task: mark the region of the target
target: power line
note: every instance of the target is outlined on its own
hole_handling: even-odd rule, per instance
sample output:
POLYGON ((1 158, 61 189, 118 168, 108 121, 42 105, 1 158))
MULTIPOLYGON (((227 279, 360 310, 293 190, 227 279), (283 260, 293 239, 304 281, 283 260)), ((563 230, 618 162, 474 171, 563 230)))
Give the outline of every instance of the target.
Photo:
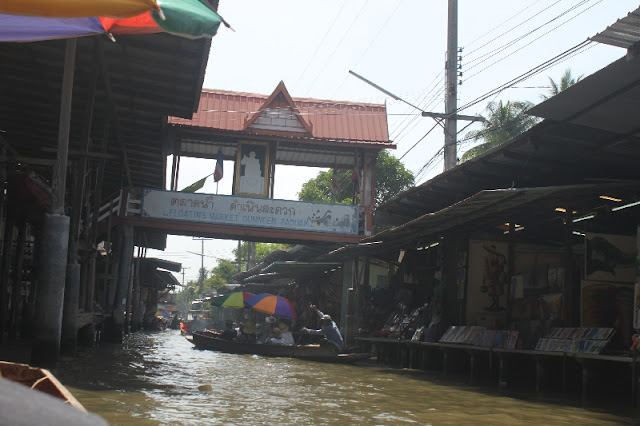
MULTIPOLYGON (((551 6, 538 12, 511 28, 497 36, 475 49, 469 52, 465 52, 465 56, 471 56, 475 53, 494 42, 520 27, 528 22, 532 20, 536 17, 549 10, 549 8, 555 6, 563 0, 556 0, 551 6)), ((535 4, 535 3, 522 10, 522 12, 526 10, 535 4)), ((478 60, 476 59, 469 62, 471 63, 478 60)))
MULTIPOLYGON (((400 0, 394 9, 380 29, 376 33, 376 35, 365 50, 351 67, 349 68, 354 69, 362 59, 368 52, 371 47, 377 40, 380 35, 384 30, 389 22, 401 5, 405 0, 400 0)), ((334 90, 332 96, 338 91, 340 90, 348 78, 348 73, 344 78, 340 85, 334 90)))
MULTIPOLYGON (((576 15, 561 23, 555 27, 537 37, 517 50, 497 60, 486 67, 466 78, 467 81, 477 75, 509 57, 518 52, 524 48, 530 45, 541 38, 574 19, 587 11, 602 1, 603 0, 599 0, 594 4, 590 6, 576 15)), ((477 66, 481 63, 489 59, 487 58, 480 62, 469 68, 471 69, 477 66)), ((535 31, 543 27, 539 27, 528 34, 524 36, 526 36, 531 34, 535 31)))
POLYGON ((298 79, 295 84, 296 88, 299 83, 302 79, 311 64, 316 56, 320 48, 323 44, 326 38, 331 31, 336 22, 338 17, 348 2, 345 0, 341 7, 331 21, 331 24, 321 40, 306 66, 301 75, 298 79))
POLYGON ((424 135, 399 158, 399 160, 402 160, 411 150, 417 146, 419 142, 420 142, 430 134, 438 125, 438 123, 436 123, 430 128, 428 132, 424 135))
MULTIPOLYGON (((483 34, 470 42, 464 47, 467 48, 483 38, 484 37, 507 23, 519 15, 524 12, 538 3, 543 0, 538 0, 513 15, 509 18, 483 34)), ((477 50, 485 46, 492 41, 491 41, 480 47, 475 50, 477 50)))
POLYGON ((508 88, 525 80, 561 62, 569 56, 585 48, 592 41, 586 40, 574 46, 546 61, 540 64, 526 72, 499 86, 458 108, 457 112, 462 111, 490 97, 503 91, 508 88))
MULTIPOLYGON (((358 19, 362 13, 365 7, 370 0, 366 0, 365 2, 354 19, 345 33, 341 38, 339 43, 333 50, 329 56, 330 59, 347 37, 353 26, 358 19)), ((328 64, 330 60, 324 61, 324 65, 311 84, 309 88, 305 93, 305 95, 309 93, 314 86, 319 77, 322 75, 328 64)))

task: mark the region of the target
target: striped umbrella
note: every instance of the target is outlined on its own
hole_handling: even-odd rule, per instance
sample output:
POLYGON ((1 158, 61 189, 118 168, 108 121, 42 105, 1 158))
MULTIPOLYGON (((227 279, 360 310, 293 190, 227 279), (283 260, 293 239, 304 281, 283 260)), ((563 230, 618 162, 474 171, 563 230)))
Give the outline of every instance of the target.
MULTIPOLYGON (((210 38, 216 34, 220 24, 224 22, 224 26, 229 26, 217 13, 206 0, 137 0, 121 0, 122 4, 128 1, 132 3, 138 2, 146 7, 137 13, 122 13, 117 8, 110 12, 98 13, 94 16, 86 16, 87 12, 78 11, 74 14, 50 15, 45 12, 37 13, 20 13, 8 8, 0 0, 0 41, 32 41, 87 36, 104 33, 111 34, 142 34, 164 32, 191 39, 206 37, 210 38)), ((53 8, 58 4, 66 4, 67 0, 28 0, 32 2, 46 4, 53 8)), ((98 3, 112 4, 116 8, 117 2, 102 0, 98 3)), ((9 6, 21 4, 20 1, 11 0, 9 6)), ((82 1, 87 5, 95 5, 96 1, 82 1)))
POLYGON ((269 294, 258 294, 246 300, 245 303, 257 311, 276 316, 287 318, 293 320, 297 319, 297 315, 291 302, 287 299, 283 297, 269 294))
POLYGON ((230 308, 241 309, 247 307, 245 303, 246 300, 254 296, 252 293, 244 292, 233 292, 224 295, 213 298, 211 302, 212 305, 221 307, 230 308))

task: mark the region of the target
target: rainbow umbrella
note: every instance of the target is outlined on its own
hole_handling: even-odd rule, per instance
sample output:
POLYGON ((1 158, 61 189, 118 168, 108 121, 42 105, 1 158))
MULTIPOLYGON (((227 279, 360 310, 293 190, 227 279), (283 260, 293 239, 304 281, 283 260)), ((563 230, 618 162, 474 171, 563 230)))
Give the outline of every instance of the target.
POLYGON ((297 319, 297 315, 293 306, 289 300, 283 297, 269 294, 258 294, 246 300, 245 303, 257 311, 276 316, 287 318, 293 320, 297 319))
POLYGON ((0 2, 0 13, 19 15, 64 18, 102 16, 110 16, 124 18, 138 15, 142 13, 158 7, 154 0, 93 0, 89 1, 85 0, 4 0, 0 2))
POLYGON ((254 294, 246 292, 234 292, 213 298, 211 302, 212 305, 222 307, 239 309, 247 307, 245 304, 246 300, 254 296, 254 294))
POLYGON ((98 34, 140 34, 164 32, 192 39, 206 37, 212 37, 217 33, 220 23, 228 25, 205 0, 158 0, 152 3, 156 9, 148 8, 133 16, 121 15, 114 13, 92 16, 67 17, 37 16, 2 14, 5 10, 0 6, 0 41, 31 41, 86 36, 98 34))

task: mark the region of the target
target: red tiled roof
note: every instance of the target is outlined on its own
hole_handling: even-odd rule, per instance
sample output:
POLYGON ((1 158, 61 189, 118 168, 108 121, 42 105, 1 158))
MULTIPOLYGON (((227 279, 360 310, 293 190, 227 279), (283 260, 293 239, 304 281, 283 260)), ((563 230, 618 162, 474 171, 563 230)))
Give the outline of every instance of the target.
MULTIPOLYGON (((311 125, 311 137, 336 140, 350 140, 380 142, 389 142, 386 108, 384 104, 361 103, 292 97, 295 106, 306 122, 311 125)), ((252 119, 270 97, 270 95, 257 94, 209 89, 203 89, 198 109, 191 120, 175 117, 169 117, 169 123, 173 124, 212 128, 225 130, 242 131, 245 127, 246 121, 252 119)), ((279 85, 274 94, 285 86, 279 85)))

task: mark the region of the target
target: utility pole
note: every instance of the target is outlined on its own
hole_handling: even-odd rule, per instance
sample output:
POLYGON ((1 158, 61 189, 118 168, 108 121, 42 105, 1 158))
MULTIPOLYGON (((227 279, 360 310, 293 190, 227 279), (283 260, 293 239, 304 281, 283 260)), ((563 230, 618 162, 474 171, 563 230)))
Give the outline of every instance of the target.
POLYGON ((463 74, 459 71, 458 60, 458 42, 457 38, 458 28, 458 0, 448 0, 447 56, 445 61, 446 79, 446 88, 445 113, 424 111, 419 107, 399 97, 351 70, 348 72, 366 83, 396 100, 400 101, 420 111, 422 116, 433 118, 443 129, 445 134, 444 153, 444 170, 448 170, 456 166, 457 162, 457 121, 462 120, 471 122, 461 130, 463 130, 474 122, 485 122, 484 117, 457 114, 457 100, 458 76, 463 74))
POLYGON ((190 267, 183 267, 181 272, 182 274, 182 284, 184 288, 185 280, 185 271, 186 269, 190 269, 190 267))
POLYGON ((448 0, 448 19, 447 42, 446 75, 446 95, 445 112, 446 116, 444 130, 445 135, 444 154, 444 171, 448 170, 456 166, 457 162, 457 118, 455 115, 457 111, 458 61, 458 0, 448 0))
POLYGON ((211 240, 211 238, 193 238, 193 240, 200 240, 201 242, 201 252, 200 254, 193 252, 189 252, 191 253, 201 257, 201 268, 200 268, 198 281, 201 292, 204 288, 204 256, 205 258, 204 249, 204 241, 207 240, 211 240))

